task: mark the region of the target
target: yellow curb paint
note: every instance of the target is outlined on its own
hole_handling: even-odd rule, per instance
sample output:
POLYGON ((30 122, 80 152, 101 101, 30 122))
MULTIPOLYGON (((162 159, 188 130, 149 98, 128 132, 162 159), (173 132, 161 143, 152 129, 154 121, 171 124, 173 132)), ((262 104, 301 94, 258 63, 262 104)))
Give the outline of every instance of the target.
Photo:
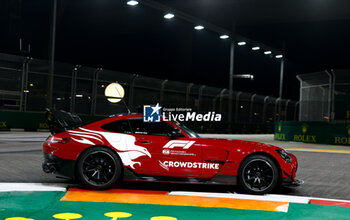
POLYGON ((108 217, 112 217, 112 219, 110 220, 117 220, 119 218, 126 218, 132 216, 132 214, 131 213, 121 212, 111 212, 103 214, 108 217))
POLYGON ((154 216, 156 217, 152 217, 151 220, 177 220, 177 218, 168 216, 154 216))
POLYGON ((74 213, 59 213, 61 214, 57 214, 53 215, 54 218, 59 219, 67 220, 76 219, 82 218, 82 215, 74 213))
POLYGON ((350 151, 348 150, 334 150, 322 149, 318 149, 302 148, 288 148, 285 150, 296 151, 301 151, 312 152, 316 152, 333 153, 337 153, 350 154, 350 151))
POLYGON ((6 220, 33 220, 35 219, 20 217, 11 217, 9 218, 4 219, 6 220))
POLYGON ((107 202, 124 203, 143 204, 166 205, 185 206, 208 207, 238 209, 271 211, 284 212, 288 212, 289 203, 287 202, 266 201, 254 200, 243 199, 221 198, 206 197, 194 196, 172 195, 147 194, 127 193, 104 193, 93 191, 84 192, 74 191, 69 191, 62 197, 61 201, 75 201, 98 202, 107 202))

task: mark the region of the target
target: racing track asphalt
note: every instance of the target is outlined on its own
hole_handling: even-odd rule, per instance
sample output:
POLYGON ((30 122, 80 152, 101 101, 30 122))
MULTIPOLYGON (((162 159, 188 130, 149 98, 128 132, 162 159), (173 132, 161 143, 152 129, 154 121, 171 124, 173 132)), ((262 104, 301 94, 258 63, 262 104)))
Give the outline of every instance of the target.
MULTIPOLYGON (((283 188, 275 192, 280 194, 319 197, 335 199, 350 199, 350 174, 349 169, 350 155, 350 148, 342 146, 321 145, 273 141, 273 135, 228 135, 204 134, 203 137, 236 139, 249 140, 273 144, 287 149, 296 148, 317 150, 312 152, 291 150, 297 157, 299 161, 299 165, 297 177, 305 181, 304 185, 294 188, 283 188), (349 151, 349 153, 340 153, 318 152, 318 149, 337 150, 346 152, 349 151)), ((41 167, 42 159, 41 145, 49 133, 41 132, 0 132, 0 182, 27 182, 50 183, 73 183, 72 181, 56 178, 52 175, 43 173, 41 167)), ((232 192, 238 190, 234 187, 226 186, 194 185, 180 184, 141 183, 129 183, 122 186, 123 188, 157 190, 183 191, 222 192, 232 192)))

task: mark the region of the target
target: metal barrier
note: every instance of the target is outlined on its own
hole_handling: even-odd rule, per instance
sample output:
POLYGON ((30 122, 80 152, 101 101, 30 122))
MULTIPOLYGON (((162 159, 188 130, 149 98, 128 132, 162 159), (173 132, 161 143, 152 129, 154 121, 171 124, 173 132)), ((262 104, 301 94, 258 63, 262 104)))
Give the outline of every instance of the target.
MULTIPOLYGON (((294 101, 236 91, 233 92, 233 111, 228 113, 228 90, 224 88, 218 88, 190 83, 179 82, 114 71, 56 62, 54 75, 53 104, 55 108, 86 115, 108 115, 127 111, 122 104, 112 104, 108 102, 104 95, 105 88, 109 83, 118 81, 124 87, 126 94, 125 101, 134 112, 141 105, 158 103, 166 107, 185 107, 203 113, 210 111, 223 114, 223 122, 227 122, 230 113, 235 123, 272 123, 278 120, 296 120, 298 115, 297 108, 298 103, 294 101)), ((24 112, 41 112, 45 109, 48 91, 48 61, 5 54, 0 54, 0 110, 12 110, 24 112)))
POLYGON ((332 70, 330 71, 326 71, 306 74, 298 75, 297 78, 300 82, 300 108, 299 121, 343 121, 350 120, 350 70, 332 70))

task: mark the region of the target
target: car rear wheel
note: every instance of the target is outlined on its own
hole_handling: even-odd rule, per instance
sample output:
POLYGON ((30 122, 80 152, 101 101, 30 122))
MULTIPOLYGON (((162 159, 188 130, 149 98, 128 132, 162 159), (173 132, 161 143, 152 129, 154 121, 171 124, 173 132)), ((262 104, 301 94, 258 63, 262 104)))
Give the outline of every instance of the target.
POLYGON ((239 172, 239 186, 245 191, 249 193, 256 194, 265 194, 271 192, 275 188, 278 183, 279 174, 277 166, 273 160, 266 156, 262 155, 252 155, 243 161, 240 167, 239 172))
POLYGON ((94 147, 88 149, 81 155, 77 165, 77 177, 80 182, 86 187, 90 189, 96 189, 100 190, 109 188, 116 184, 117 181, 121 178, 122 170, 122 164, 118 156, 110 149, 102 147, 94 147))

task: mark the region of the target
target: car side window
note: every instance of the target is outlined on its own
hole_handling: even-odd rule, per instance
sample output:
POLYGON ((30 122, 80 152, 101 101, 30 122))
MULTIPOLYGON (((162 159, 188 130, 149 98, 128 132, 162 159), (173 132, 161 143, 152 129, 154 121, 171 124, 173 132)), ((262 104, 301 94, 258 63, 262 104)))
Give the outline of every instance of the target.
POLYGON ((111 122, 101 126, 102 129, 113 132, 120 133, 132 133, 128 120, 120 120, 112 122, 111 122))
POLYGON ((141 119, 132 119, 134 120, 130 120, 131 127, 134 133, 137 134, 154 135, 167 136, 174 128, 169 124, 163 121, 154 123, 147 122, 143 122, 143 120, 141 119))

